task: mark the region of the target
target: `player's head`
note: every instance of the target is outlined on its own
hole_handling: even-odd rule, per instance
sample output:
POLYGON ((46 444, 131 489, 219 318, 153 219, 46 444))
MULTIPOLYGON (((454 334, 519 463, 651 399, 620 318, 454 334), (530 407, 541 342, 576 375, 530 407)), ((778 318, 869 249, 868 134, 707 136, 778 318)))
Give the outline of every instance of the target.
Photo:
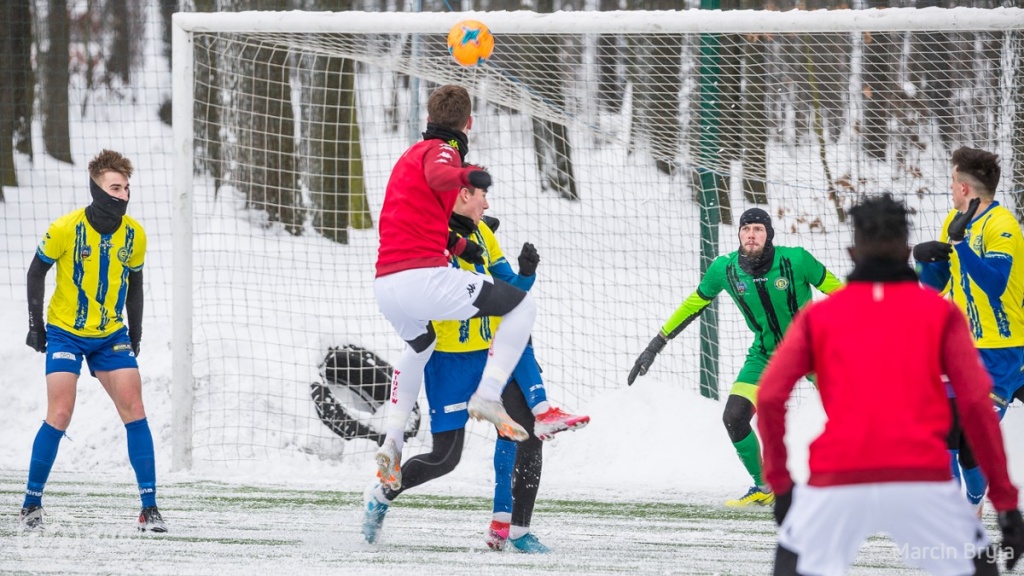
POLYGON ((909 241, 909 212, 904 202, 894 199, 890 192, 879 195, 865 197, 850 209, 849 213, 853 222, 854 234, 854 245, 849 250, 851 258, 858 263, 866 259, 880 259, 907 262, 910 254, 909 241))
POLYGON ((428 122, 450 130, 465 132, 471 125, 472 102, 467 90, 459 85, 444 85, 431 92, 427 104, 428 122))
MULTIPOLYGON (((129 180, 133 172, 133 167, 131 161, 118 152, 105 149, 91 160, 88 166, 91 182, 98 186, 103 193, 126 202, 129 200, 130 195, 129 180)), ((94 190, 94 202, 96 199, 96 195, 94 190)))
POLYGON ((755 258, 762 255, 766 247, 771 246, 774 234, 771 218, 767 212, 759 208, 750 208, 743 213, 739 220, 739 230, 740 252, 748 258, 755 258))
MULTIPOLYGON (((489 207, 487 199, 487 191, 469 186, 462 186, 459 191, 453 211, 457 214, 467 217, 473 220, 474 224, 479 224, 482 218, 484 213, 489 207)), ((470 169, 487 172, 486 168, 480 166, 469 164, 463 166, 470 169)))
POLYGON ((965 211, 972 197, 979 197, 984 201, 991 201, 999 181, 1001 170, 999 163, 999 156, 993 153, 978 149, 962 147, 954 151, 951 159, 952 165, 952 178, 951 189, 955 208, 961 211, 965 211))

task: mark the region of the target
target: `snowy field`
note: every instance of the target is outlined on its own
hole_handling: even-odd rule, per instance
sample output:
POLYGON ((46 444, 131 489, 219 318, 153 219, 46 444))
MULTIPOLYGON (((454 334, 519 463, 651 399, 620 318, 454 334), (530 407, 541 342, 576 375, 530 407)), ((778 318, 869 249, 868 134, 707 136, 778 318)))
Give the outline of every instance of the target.
MULTIPOLYGON (((166 535, 140 535, 133 527, 135 504, 130 483, 91 474, 50 483, 47 499, 53 510, 48 533, 27 535, 17 533, 12 518, 0 523, 0 573, 109 574, 317 574, 374 575, 385 574, 508 575, 547 574, 726 574, 749 575, 770 573, 775 541, 775 526, 767 510, 739 511, 722 508, 714 493, 675 494, 669 502, 649 498, 593 499, 582 496, 540 499, 535 515, 538 536, 555 550, 544 556, 492 552, 484 545, 483 532, 489 521, 489 499, 448 494, 404 495, 390 511, 381 542, 374 546, 363 543, 359 528, 362 495, 358 492, 247 483, 239 484, 206 481, 174 480, 160 485, 170 530, 166 535)), ((919 574, 902 567, 897 548, 887 539, 874 537, 861 550, 852 576, 919 574)), ((0 500, 18 498, 23 488, 21 475, 0 472, 0 500)), ((995 517, 987 517, 991 533, 995 517)))

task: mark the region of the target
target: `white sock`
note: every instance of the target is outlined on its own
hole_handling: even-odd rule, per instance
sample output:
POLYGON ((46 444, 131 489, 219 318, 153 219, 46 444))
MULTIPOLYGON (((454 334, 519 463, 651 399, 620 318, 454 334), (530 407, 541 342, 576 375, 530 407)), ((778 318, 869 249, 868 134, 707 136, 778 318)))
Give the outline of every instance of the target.
POLYGON ((510 527, 510 531, 509 535, 510 539, 516 539, 520 538, 524 536, 530 532, 530 528, 513 525, 510 527))
POLYGON ((546 412, 550 409, 550 405, 548 401, 545 400, 540 402, 535 406, 531 410, 532 414, 536 417, 546 412))

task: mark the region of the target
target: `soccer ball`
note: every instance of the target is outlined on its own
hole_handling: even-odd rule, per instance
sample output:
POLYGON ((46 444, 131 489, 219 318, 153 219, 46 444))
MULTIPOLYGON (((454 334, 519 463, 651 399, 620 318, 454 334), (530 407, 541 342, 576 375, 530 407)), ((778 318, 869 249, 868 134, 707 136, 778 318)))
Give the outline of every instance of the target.
POLYGON ((447 39, 449 52, 456 61, 463 66, 474 66, 488 59, 492 54, 494 47, 494 40, 488 27, 481 22, 474 20, 464 20, 457 23, 451 28, 447 39))

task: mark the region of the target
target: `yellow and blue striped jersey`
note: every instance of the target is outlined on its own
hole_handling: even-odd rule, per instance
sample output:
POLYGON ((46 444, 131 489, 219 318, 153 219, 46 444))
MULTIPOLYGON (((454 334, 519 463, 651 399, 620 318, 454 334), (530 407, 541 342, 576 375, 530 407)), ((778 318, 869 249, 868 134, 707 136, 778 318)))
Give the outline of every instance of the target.
MULTIPOLYGON (((460 320, 433 321, 437 339, 436 350, 442 352, 470 352, 488 349, 501 317, 483 317, 459 321, 460 320)), ((504 261, 504 256, 494 234, 486 224, 481 222, 476 230, 467 237, 468 241, 476 243, 483 248, 483 264, 472 264, 449 254, 449 266, 459 268, 491 276, 490 268, 500 261, 504 261)))
MULTIPOLYGON (((964 241, 952 253, 949 265, 950 278, 947 288, 956 304, 967 317, 977 348, 999 348, 1024 346, 1024 250, 1024 243, 1020 226, 1010 211, 995 201, 985 212, 978 216, 968 225, 964 241), (1009 275, 1004 288, 1001 276, 981 268, 982 265, 993 270, 1009 270, 1009 275)), ((948 242, 948 226, 958 212, 952 209, 942 225, 941 241, 948 242)))
POLYGON ((47 313, 47 323, 83 337, 105 337, 124 327, 123 313, 128 287, 128 272, 142 270, 146 248, 146 236, 141 224, 127 215, 123 217, 121 226, 112 234, 102 236, 87 221, 84 207, 61 217, 52 223, 37 249, 37 255, 45 262, 57 265, 56 289, 50 301, 47 313))

